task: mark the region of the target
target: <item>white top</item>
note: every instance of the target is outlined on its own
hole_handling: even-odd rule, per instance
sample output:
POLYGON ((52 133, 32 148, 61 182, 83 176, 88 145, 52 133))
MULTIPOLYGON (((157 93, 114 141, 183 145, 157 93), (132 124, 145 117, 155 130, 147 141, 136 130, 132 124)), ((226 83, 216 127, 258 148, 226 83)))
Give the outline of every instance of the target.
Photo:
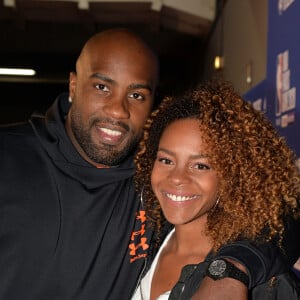
MULTIPOLYGON (((136 290, 131 300, 149 300, 150 298, 151 285, 154 272, 156 268, 157 263, 162 250, 168 242, 173 233, 174 233, 175 229, 173 229, 167 236, 164 241, 159 250, 155 258, 152 263, 151 267, 141 281, 136 290)), ((168 291, 158 297, 157 300, 167 300, 169 296, 171 291, 168 291)))

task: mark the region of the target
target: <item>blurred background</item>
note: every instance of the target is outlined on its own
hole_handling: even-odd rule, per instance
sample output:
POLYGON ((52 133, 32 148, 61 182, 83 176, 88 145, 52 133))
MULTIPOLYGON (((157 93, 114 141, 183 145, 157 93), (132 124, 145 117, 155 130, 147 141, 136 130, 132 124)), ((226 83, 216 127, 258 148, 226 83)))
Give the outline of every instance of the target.
POLYGON ((221 76, 234 82, 239 91, 244 92, 265 77, 267 14, 267 0, 150 0, 123 1, 79 0, 0 0, 0 67, 19 67, 36 69, 36 75, 31 77, 0 75, 0 123, 16 122, 26 120, 33 111, 44 112, 59 93, 67 91, 69 72, 74 70, 75 61, 85 41, 96 32, 112 27, 127 27, 139 33, 158 53, 162 66, 158 100, 166 94, 177 93, 192 85, 216 75, 221 76), (221 66, 214 68, 215 56, 221 57, 221 66), (251 82, 247 82, 247 77, 251 71, 251 82))

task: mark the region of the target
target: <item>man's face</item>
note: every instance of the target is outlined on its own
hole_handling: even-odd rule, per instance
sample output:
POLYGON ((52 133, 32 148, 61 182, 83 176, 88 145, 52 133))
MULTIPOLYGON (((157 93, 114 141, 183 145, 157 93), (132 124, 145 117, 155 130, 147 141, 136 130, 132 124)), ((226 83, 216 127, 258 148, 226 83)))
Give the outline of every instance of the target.
POLYGON ((131 46, 124 50, 109 46, 104 46, 102 50, 93 51, 81 58, 77 70, 77 74, 71 73, 70 78, 70 94, 72 98, 72 103, 67 122, 67 129, 73 143, 81 155, 91 163, 109 166, 117 165, 135 148, 141 136, 144 124, 151 110, 157 78, 157 67, 149 56, 137 51, 131 46))

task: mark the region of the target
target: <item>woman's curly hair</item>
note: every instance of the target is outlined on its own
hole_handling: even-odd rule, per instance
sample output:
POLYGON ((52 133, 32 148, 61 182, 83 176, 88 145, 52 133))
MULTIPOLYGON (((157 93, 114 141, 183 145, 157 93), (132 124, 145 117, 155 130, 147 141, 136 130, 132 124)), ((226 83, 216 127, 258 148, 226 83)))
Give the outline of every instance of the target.
POLYGON ((242 238, 249 239, 253 241, 268 241, 274 238, 278 238, 280 243, 284 230, 284 223, 288 216, 299 216, 299 205, 300 183, 298 170, 295 163, 296 159, 295 155, 287 145, 283 137, 280 137, 272 125, 262 113, 256 110, 236 93, 229 82, 211 81, 182 96, 172 97, 166 97, 155 111, 151 115, 145 125, 143 138, 140 143, 135 160, 137 171, 135 177, 135 181, 138 192, 143 194, 144 206, 151 223, 155 230, 157 243, 161 238, 162 228, 167 222, 162 213, 160 205, 151 189, 151 173, 156 156, 160 138, 164 129, 175 120, 186 118, 195 118, 199 120, 199 129, 204 136, 205 141, 208 145, 210 163, 220 179, 220 187, 219 191, 220 199, 218 206, 208 214, 207 233, 213 240, 215 251, 223 244, 242 238))

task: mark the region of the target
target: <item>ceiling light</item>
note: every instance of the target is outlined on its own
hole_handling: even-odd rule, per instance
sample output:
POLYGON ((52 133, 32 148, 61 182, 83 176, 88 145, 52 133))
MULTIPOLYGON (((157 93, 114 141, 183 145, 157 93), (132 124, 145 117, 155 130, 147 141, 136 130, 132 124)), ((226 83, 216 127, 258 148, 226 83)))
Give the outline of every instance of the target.
POLYGON ((0 68, 0 75, 7 75, 24 76, 34 76, 36 73, 36 71, 32 69, 28 69, 10 68, 0 68))

